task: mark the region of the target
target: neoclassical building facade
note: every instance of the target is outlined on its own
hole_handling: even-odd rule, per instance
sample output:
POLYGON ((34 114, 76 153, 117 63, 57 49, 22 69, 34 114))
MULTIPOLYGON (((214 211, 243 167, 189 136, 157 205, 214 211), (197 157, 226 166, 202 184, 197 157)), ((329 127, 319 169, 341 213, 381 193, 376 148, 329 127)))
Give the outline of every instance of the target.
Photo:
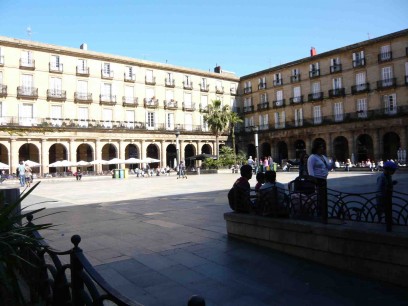
MULTIPOLYGON (((42 174, 57 170, 47 167, 51 163, 61 160, 78 161, 108 160, 116 157, 121 159, 150 157, 161 160, 155 165, 175 167, 177 150, 176 137, 179 141, 179 155, 182 160, 194 155, 203 153, 216 154, 215 137, 209 130, 203 119, 212 100, 219 99, 225 105, 236 107, 239 78, 231 73, 222 71, 219 66, 210 72, 89 51, 85 44, 75 49, 4 37, 0 38, 0 161, 11 166, 10 171, 14 173, 20 160, 31 160, 42 164, 36 171, 42 174)), ((94 170, 100 172, 108 166, 96 165, 94 170)), ((227 141, 227 135, 222 135, 219 140, 221 145, 227 141)))
POLYGON ((319 140, 325 142, 327 155, 341 161, 351 158, 356 161, 388 159, 401 160, 402 152, 406 153, 408 142, 408 29, 319 54, 312 48, 308 57, 241 77, 239 94, 241 98, 241 108, 236 110, 243 116, 245 123, 237 136, 238 147, 249 155, 256 156, 258 150, 260 157, 271 156, 277 161, 298 159, 301 153, 305 151, 310 154, 313 142, 319 140), (259 148, 255 148, 254 127, 258 128, 259 148))

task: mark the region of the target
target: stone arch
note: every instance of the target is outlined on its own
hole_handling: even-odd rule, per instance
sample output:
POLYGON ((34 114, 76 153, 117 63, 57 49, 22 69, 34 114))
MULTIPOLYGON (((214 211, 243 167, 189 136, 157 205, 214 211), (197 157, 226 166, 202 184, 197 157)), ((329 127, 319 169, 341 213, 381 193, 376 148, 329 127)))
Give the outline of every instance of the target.
POLYGON ((252 156, 253 160, 256 156, 256 148, 254 144, 250 143, 249 145, 248 143, 247 149, 247 153, 248 157, 251 156, 252 156))
POLYGON ((8 149, 5 145, 1 144, 0 145, 0 162, 4 163, 5 164, 9 164, 9 157, 8 159, 9 153, 8 149))
MULTIPOLYGON (((125 159, 134 158, 140 159, 140 153, 138 148, 135 144, 131 143, 132 144, 128 144, 125 149, 125 159)), ((130 169, 134 169, 138 168, 139 164, 126 164, 125 167, 127 167, 130 169)))
POLYGON ((277 159, 277 161, 280 165, 283 159, 288 159, 288 147, 286 143, 287 142, 281 141, 280 140, 277 144, 277 155, 278 153, 277 159))
POLYGON ((201 149, 201 153, 210 154, 212 154, 212 147, 208 144, 204 144, 201 149))
POLYGON ((346 137, 342 136, 337 136, 333 141, 333 158, 340 162, 346 162, 347 159, 350 158, 350 154, 349 150, 348 141, 346 137))
MULTIPOLYGON (((54 163, 54 162, 68 159, 68 152, 66 146, 60 143, 56 143, 52 145, 51 145, 48 152, 49 152, 48 164, 54 163)), ((50 173, 55 173, 59 171, 57 170, 60 170, 55 167, 50 167, 49 170, 50 173)))
POLYGON ((93 149, 91 145, 85 143, 81 143, 77 148, 76 153, 76 161, 81 161, 79 160, 87 161, 89 162, 93 160, 93 149))
POLYGON ((306 152, 306 145, 304 141, 300 139, 299 139, 294 142, 295 157, 297 161, 298 160, 299 160, 301 155, 305 152, 306 152))
MULTIPOLYGON (((160 153, 158 145, 156 143, 152 143, 148 145, 146 149, 146 157, 148 157, 161 160, 160 159, 160 153)), ((154 163, 149 164, 150 168, 155 168, 159 167, 160 163, 158 162, 154 163)))
POLYGON ((196 155, 195 153, 196 151, 194 145, 190 144, 187 144, 185 147, 184 151, 185 165, 187 167, 194 165, 194 161, 187 159, 190 157, 196 155))
POLYGON ((321 144, 324 146, 324 151, 325 153, 327 148, 326 144, 326 141, 322 138, 316 138, 313 140, 312 147, 313 148, 318 144, 316 143, 321 144))
MULTIPOLYGON (((102 148, 102 152, 101 156, 103 160, 109 160, 118 157, 118 152, 117 148, 114 144, 110 143, 106 143, 102 148)), ((116 165, 102 165, 102 169, 104 170, 108 169, 111 170, 116 168, 118 166, 116 165)))
POLYGON ((398 150, 401 146, 400 138, 397 133, 393 132, 388 132, 383 135, 383 160, 393 159, 394 160, 398 160, 398 153, 397 155, 398 150))
MULTIPOLYGON (((22 145, 21 145, 19 149, 19 161, 24 160, 22 161, 30 160, 39 163, 40 161, 39 157, 40 159, 39 149, 35 144, 31 143, 26 143, 22 145)), ((35 173, 39 173, 40 169, 40 167, 32 167, 32 172, 35 173)))
POLYGON ((166 163, 166 167, 167 165, 171 168, 175 168, 177 165, 177 149, 175 144, 169 144, 166 149, 166 154, 167 158, 166 163))
POLYGON ((262 142, 260 149, 261 147, 260 153, 261 157, 267 157, 271 155, 271 146, 268 142, 264 142, 263 144, 262 142))
POLYGON ((357 137, 356 145, 357 153, 357 162, 365 161, 368 159, 374 159, 373 141, 371 137, 367 134, 362 134, 357 137))

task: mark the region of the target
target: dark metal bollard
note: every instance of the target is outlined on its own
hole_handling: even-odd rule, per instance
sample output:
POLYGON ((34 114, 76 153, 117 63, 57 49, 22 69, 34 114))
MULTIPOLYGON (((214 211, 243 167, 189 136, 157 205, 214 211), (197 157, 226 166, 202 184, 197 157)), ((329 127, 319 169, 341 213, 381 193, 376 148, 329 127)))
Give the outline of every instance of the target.
POLYGON ((198 295, 195 295, 191 296, 188 302, 188 306, 205 306, 205 302, 204 298, 198 295))
POLYGON ((78 235, 74 235, 71 237, 71 241, 74 245, 74 247, 71 251, 70 255, 71 275, 72 298, 72 302, 73 306, 83 306, 84 304, 81 299, 81 293, 84 289, 84 283, 80 275, 83 271, 83 267, 76 255, 78 253, 82 253, 82 249, 78 246, 82 238, 78 235))

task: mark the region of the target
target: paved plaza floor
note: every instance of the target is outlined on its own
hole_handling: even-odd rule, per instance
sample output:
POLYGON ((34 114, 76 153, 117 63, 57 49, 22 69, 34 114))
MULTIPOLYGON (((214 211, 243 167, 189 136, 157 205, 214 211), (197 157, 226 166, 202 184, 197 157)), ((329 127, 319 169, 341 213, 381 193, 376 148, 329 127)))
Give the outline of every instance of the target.
MULTIPOLYGON (((53 222, 56 226, 54 230, 43 232, 49 243, 61 251, 71 247, 70 237, 78 233, 82 239, 80 246, 90 261, 108 282, 126 296, 145 305, 187 305, 188 298, 194 294, 203 295, 207 305, 382 305, 408 305, 408 289, 354 275, 271 250, 228 238, 223 213, 230 211, 226 195, 238 174, 219 174, 197 175, 177 180, 174 175, 146 178, 112 179, 108 177, 83 177, 82 182, 71 178, 44 180, 22 204, 30 208, 47 207, 44 213, 48 215, 37 222, 53 222)), ((340 189, 347 191, 374 191, 377 173, 354 173, 336 172, 330 174, 329 188, 340 189)), ((408 192, 408 173, 396 173, 395 177, 399 182, 395 190, 408 192)), ((296 173, 281 173, 277 174, 279 181, 286 183, 296 178, 296 173)), ((251 185, 256 185, 253 177, 251 185)))

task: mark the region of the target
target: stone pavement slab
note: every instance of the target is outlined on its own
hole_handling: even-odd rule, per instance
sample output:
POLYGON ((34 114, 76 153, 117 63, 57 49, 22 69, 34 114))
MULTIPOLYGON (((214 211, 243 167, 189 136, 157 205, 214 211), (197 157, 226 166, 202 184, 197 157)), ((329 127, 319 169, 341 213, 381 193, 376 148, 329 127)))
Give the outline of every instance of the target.
MULTIPOLYGON (((271 250, 228 238, 223 213, 229 211, 226 195, 238 175, 220 174, 213 175, 189 176, 188 180, 177 180, 173 177, 131 178, 124 180, 84 180, 80 182, 72 181, 42 182, 23 204, 27 205, 44 200, 54 200, 58 201, 34 206, 46 205, 44 213, 49 215, 38 221, 57 223, 57 228, 42 233, 51 245, 63 251, 71 247, 70 238, 73 234, 79 234, 82 238, 80 246, 96 269, 117 289, 126 296, 145 305, 186 305, 189 297, 194 294, 199 294, 206 298, 206 305, 375 305, 408 305, 408 293, 406 289, 350 274, 271 250)), ((328 185, 371 190, 376 174, 341 174, 334 173, 328 185)), ((278 179, 287 183, 295 177, 294 173, 278 173, 278 179)), ((407 176, 401 173, 399 187, 405 189, 407 176)), ((256 185, 253 178, 251 184, 256 185)))

